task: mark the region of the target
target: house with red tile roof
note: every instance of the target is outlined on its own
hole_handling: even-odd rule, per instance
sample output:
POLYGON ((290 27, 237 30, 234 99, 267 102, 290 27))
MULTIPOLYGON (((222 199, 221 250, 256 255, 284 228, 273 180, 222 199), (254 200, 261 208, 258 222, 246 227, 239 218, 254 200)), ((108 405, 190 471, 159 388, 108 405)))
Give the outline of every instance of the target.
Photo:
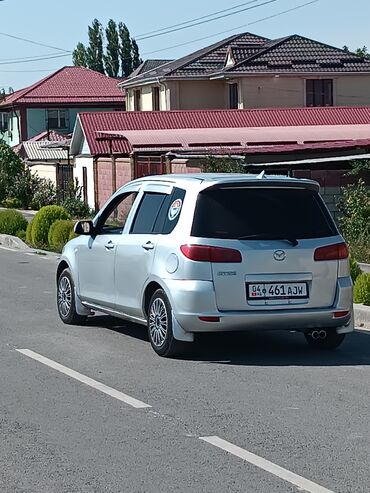
POLYGON ((207 156, 234 156, 249 167, 274 169, 320 180, 323 187, 338 191, 340 186, 346 183, 343 170, 349 167, 348 161, 355 158, 370 157, 370 107, 329 107, 325 108, 295 108, 243 110, 210 110, 149 112, 116 112, 80 113, 77 118, 69 152, 74 158, 74 174, 84 188, 84 195, 90 206, 98 209, 117 188, 132 179, 151 174, 160 174, 166 172, 191 172, 207 156))
POLYGON ((121 83, 120 87, 126 91, 127 110, 164 110, 231 109, 293 107, 344 106, 370 106, 370 60, 365 57, 294 34, 280 39, 270 39, 247 32, 231 36, 227 38, 174 61, 157 62, 154 66, 148 64, 121 83))
POLYGON ((71 133, 74 127, 77 115, 80 111, 105 111, 110 110, 123 111, 125 107, 124 94, 117 87, 117 80, 83 67, 64 67, 30 86, 6 96, 0 103, 0 114, 6 114, 7 118, 1 120, 7 122, 6 126, 3 125, 1 136, 8 143, 13 146, 30 139, 43 132, 55 131, 66 134, 71 133))

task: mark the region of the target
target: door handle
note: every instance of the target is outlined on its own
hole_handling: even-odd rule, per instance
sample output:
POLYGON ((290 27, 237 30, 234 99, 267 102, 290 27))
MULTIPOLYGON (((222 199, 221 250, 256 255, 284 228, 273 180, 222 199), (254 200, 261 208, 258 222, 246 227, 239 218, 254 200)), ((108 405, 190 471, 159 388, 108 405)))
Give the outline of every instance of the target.
POLYGON ((148 251, 151 250, 153 250, 155 246, 151 241, 146 242, 148 243, 142 245, 142 248, 148 251))
POLYGON ((115 244, 110 240, 109 242, 105 244, 105 249, 107 250, 111 250, 115 248, 115 244))

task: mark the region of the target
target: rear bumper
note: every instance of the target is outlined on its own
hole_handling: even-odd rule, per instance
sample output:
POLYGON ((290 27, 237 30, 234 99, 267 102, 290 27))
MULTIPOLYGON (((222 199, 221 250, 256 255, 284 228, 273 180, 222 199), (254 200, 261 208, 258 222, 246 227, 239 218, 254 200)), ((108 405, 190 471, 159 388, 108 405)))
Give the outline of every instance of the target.
POLYGON ((201 281, 171 280, 166 283, 166 290, 172 306, 175 318, 186 332, 211 332, 234 331, 271 330, 294 330, 303 331, 316 328, 336 328, 338 332, 343 333, 354 331, 354 322, 352 298, 352 284, 350 278, 338 278, 336 300, 331 308, 315 308, 277 309, 253 310, 222 312, 217 309, 213 284, 211 281, 201 281), (199 316, 219 317, 219 322, 207 322, 199 320, 199 316), (334 318, 334 311, 346 311, 350 313, 344 317, 334 318))

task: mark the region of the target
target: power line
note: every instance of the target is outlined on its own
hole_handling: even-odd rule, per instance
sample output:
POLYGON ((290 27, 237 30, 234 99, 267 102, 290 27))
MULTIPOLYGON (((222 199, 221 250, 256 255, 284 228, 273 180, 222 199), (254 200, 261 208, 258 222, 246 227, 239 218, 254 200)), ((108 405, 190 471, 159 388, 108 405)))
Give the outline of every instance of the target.
POLYGON ((0 35, 25 42, 32 44, 49 48, 66 53, 73 53, 69 50, 66 50, 61 48, 49 45, 39 42, 34 41, 29 39, 17 36, 2 32, 0 32, 0 35))
POLYGON ((250 0, 247 2, 245 2, 226 9, 220 10, 216 12, 202 16, 191 19, 187 21, 184 21, 180 23, 168 26, 162 28, 136 35, 138 37, 140 37, 160 32, 166 30, 181 26, 204 19, 226 12, 230 11, 243 6, 246 5, 256 2, 260 0, 250 0))
POLYGON ((4 70, 0 69, 0 73, 32 73, 49 72, 57 70, 61 69, 59 68, 61 67, 58 67, 54 68, 43 69, 27 70, 4 70))
POLYGON ((224 34, 237 31, 238 30, 246 27, 252 25, 268 20, 272 19, 291 12, 305 7, 312 4, 319 2, 321 0, 313 0, 289 9, 261 18, 243 25, 209 35, 186 42, 174 45, 164 48, 156 50, 150 52, 146 52, 141 54, 143 56, 151 55, 157 53, 170 50, 176 48, 186 46, 194 43, 212 38, 224 34))
POLYGON ((62 57, 70 56, 69 52, 68 54, 66 53, 67 54, 62 54, 50 56, 44 56, 31 59, 26 59, 10 62, 0 62, 0 65, 11 65, 16 64, 33 62, 37 61, 41 61, 46 60, 64 58, 62 57))
POLYGON ((186 29, 204 24, 210 22, 241 13, 247 11, 269 4, 276 2, 280 0, 268 0, 262 3, 241 9, 218 16, 211 19, 201 21, 185 26, 168 30, 160 33, 141 37, 137 37, 137 41, 141 41, 155 37, 162 36, 171 33, 186 29))
POLYGON ((35 55, 27 57, 12 58, 4 59, 0 59, 0 63, 3 62, 9 62, 9 63, 26 60, 42 57, 46 57, 55 55, 55 53, 46 53, 48 54, 40 55, 35 55))

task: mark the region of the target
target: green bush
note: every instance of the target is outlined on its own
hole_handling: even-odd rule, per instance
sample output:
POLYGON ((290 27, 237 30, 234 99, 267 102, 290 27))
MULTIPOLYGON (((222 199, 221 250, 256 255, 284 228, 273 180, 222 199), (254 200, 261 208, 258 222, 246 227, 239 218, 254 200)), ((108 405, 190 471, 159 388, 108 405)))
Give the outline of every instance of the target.
POLYGON ((61 202, 61 206, 65 208, 70 215, 72 217, 76 219, 85 219, 91 217, 91 209, 86 203, 79 199, 74 197, 70 197, 61 202))
POLYGON ((354 303, 362 303, 366 305, 370 305, 370 273, 362 273, 357 277, 354 287, 354 303))
POLYGON ((24 230, 20 230, 16 232, 16 236, 22 240, 24 241, 26 238, 26 231, 24 230))
POLYGON ((68 242, 71 231, 73 232, 74 222, 70 220, 56 220, 51 226, 49 230, 48 237, 49 247, 54 250, 59 252, 63 250, 64 245, 68 242))
POLYGON ((31 232, 31 243, 36 247, 40 248, 44 248, 48 246, 48 236, 49 230, 51 226, 56 220, 61 219, 70 219, 69 215, 63 207, 54 205, 50 205, 41 208, 34 217, 31 232))
POLYGON ((12 235, 15 235, 17 231, 21 230, 25 230, 27 226, 27 221, 20 212, 14 210, 14 209, 4 211, 0 211, 0 233, 12 235))
POLYGON ((2 203, 3 207, 13 209, 20 208, 22 205, 20 201, 16 198, 6 198, 2 203))
POLYGON ((355 282, 357 278, 361 273, 361 270, 358 264, 354 258, 352 257, 349 258, 350 268, 350 272, 353 284, 355 282))
POLYGON ((31 245, 32 245, 32 236, 33 218, 28 224, 26 230, 26 234, 25 238, 27 243, 31 245))
POLYGON ((76 234, 73 229, 72 229, 69 235, 68 241, 69 240, 71 240, 78 237, 79 235, 76 234))

